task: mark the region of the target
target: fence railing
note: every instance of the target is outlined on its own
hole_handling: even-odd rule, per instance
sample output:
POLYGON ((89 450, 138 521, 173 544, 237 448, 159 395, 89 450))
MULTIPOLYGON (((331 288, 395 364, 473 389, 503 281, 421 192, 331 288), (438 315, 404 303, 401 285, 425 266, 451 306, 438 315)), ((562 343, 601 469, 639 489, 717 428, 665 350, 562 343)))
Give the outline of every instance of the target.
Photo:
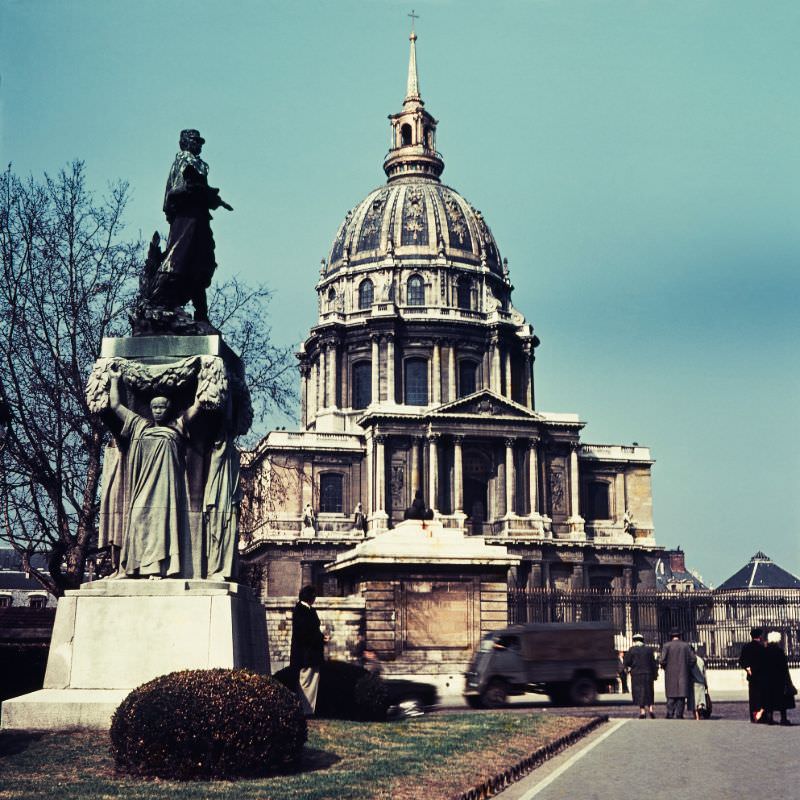
POLYGON ((693 643, 704 657, 709 668, 736 668, 742 645, 749 641, 751 627, 762 627, 765 631, 776 630, 782 634, 782 645, 792 667, 800 667, 800 595, 788 597, 770 591, 712 592, 609 592, 600 590, 510 589, 508 596, 508 617, 510 623, 541 622, 607 621, 613 625, 618 649, 627 649, 634 633, 641 633, 649 644, 660 646, 668 640, 671 628, 678 628, 685 640, 693 643))

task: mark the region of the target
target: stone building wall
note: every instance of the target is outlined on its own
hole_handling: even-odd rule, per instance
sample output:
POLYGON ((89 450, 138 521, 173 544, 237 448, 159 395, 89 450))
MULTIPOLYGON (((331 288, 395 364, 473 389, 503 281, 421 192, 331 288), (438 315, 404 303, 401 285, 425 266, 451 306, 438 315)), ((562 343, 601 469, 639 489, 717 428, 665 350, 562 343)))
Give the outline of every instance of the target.
MULTIPOLYGON (((331 635, 325 650, 325 658, 352 662, 356 660, 360 632, 363 626, 365 602, 362 598, 356 596, 342 597, 319 597, 314 604, 322 626, 331 635)), ((291 645, 292 611, 297 602, 296 597, 269 597, 262 600, 265 607, 271 670, 273 673, 288 665, 291 645)))

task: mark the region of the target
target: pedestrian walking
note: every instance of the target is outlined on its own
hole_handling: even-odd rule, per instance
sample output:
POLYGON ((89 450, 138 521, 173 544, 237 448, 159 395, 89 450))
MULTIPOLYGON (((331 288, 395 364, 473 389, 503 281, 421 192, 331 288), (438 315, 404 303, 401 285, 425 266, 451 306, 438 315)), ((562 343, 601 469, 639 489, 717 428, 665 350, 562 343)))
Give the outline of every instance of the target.
POLYGON ((692 689, 692 707, 695 719, 699 720, 704 718, 708 718, 709 714, 707 703, 707 680, 704 659, 692 648, 695 658, 695 664, 691 667, 692 689))
POLYGON ((687 698, 692 690, 691 669, 697 660, 689 644, 682 641, 680 631, 674 627, 670 632, 671 639, 663 647, 661 653, 660 664, 665 674, 665 692, 667 700, 666 719, 683 718, 687 698))
POLYGON ((633 643, 631 647, 625 654, 623 660, 623 669, 630 670, 633 704, 639 706, 639 719, 645 719, 647 711, 651 719, 655 719, 654 706, 654 682, 658 673, 658 665, 654 650, 650 647, 644 644, 644 636, 638 633, 632 636, 633 643))
POLYGON ((624 665, 624 661, 625 651, 620 650, 618 653, 618 676, 620 684, 620 691, 627 694, 629 690, 627 676, 628 675, 626 667, 624 665))
POLYGON ((739 665, 747 672, 750 721, 754 723, 759 722, 762 718, 764 706, 762 694, 765 650, 763 640, 763 630, 757 627, 750 630, 751 641, 743 646, 740 654, 739 665))
POLYGON ((781 644, 781 634, 777 631, 770 631, 767 635, 767 643, 764 649, 764 660, 762 694, 764 705, 764 714, 767 724, 774 724, 774 711, 780 712, 780 725, 791 725, 787 715, 787 710, 795 707, 795 696, 797 691, 793 684, 790 676, 787 658, 781 644))
POLYGON ((320 628, 320 622, 317 612, 312 608, 317 596, 314 586, 304 586, 299 593, 299 600, 292 613, 292 634, 290 650, 290 666, 298 671, 298 696, 306 716, 312 716, 315 712, 319 683, 319 673, 324 660, 324 643, 326 639, 320 628))

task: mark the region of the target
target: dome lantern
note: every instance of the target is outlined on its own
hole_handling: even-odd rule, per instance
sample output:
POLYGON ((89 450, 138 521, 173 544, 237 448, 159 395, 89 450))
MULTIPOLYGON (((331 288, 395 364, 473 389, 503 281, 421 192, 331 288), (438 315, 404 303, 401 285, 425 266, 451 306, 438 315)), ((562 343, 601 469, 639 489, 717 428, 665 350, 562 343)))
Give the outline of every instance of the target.
POLYGON ((384 161, 383 167, 389 182, 405 177, 426 177, 436 182, 444 169, 444 163, 441 156, 436 150, 436 131, 437 121, 425 109, 419 91, 419 84, 416 59, 416 44, 417 36, 412 25, 407 86, 402 112, 389 116, 391 128, 391 147, 384 161))

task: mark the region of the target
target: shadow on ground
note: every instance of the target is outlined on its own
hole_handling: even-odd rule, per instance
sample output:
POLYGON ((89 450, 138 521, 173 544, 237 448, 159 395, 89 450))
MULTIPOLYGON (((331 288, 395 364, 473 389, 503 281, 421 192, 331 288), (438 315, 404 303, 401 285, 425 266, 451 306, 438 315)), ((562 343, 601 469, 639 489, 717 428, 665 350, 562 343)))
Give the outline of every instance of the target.
POLYGON ((30 745, 41 740, 45 734, 44 732, 16 731, 0 731, 0 757, 15 755, 25 751, 30 745))

